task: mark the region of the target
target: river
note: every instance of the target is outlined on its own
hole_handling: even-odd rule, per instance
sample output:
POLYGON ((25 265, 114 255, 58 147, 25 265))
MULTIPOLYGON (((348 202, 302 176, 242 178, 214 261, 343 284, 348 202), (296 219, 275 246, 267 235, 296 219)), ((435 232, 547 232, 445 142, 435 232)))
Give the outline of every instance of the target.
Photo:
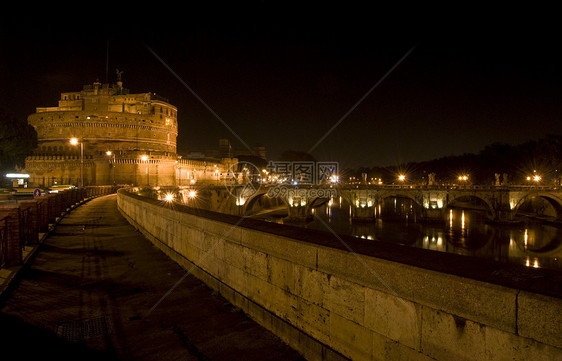
MULTIPOLYGON (((311 222, 299 225, 306 228, 325 231, 338 234, 349 235, 373 241, 383 240, 407 246, 423 248, 436 251, 460 254, 465 256, 485 258, 497 261, 524 265, 528 267, 545 268, 562 270, 562 228, 527 219, 514 225, 501 225, 488 223, 484 211, 456 208, 446 210, 446 216, 443 222, 435 223, 421 222, 418 210, 411 200, 395 198, 389 199, 375 209, 375 216, 371 222, 351 222, 351 206, 342 200, 314 209, 314 218, 311 222)), ((283 224, 283 217, 274 213, 259 218, 283 224)))

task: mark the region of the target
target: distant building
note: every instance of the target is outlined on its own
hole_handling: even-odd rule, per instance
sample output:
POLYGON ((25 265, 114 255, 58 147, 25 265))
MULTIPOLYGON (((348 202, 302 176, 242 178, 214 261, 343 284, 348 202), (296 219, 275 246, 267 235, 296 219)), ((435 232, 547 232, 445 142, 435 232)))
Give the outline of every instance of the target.
POLYGON ((242 157, 254 157, 261 158, 264 162, 266 159, 266 150, 264 146, 258 145, 250 149, 246 148, 234 148, 230 142, 230 140, 226 138, 221 138, 218 143, 218 147, 209 147, 202 149, 192 149, 188 154, 191 159, 199 159, 203 158, 211 160, 213 159, 217 160, 233 158, 238 160, 242 157))
POLYGON ((41 107, 36 109, 36 113, 29 115, 28 120, 38 133, 38 148, 26 160, 25 172, 30 174, 29 185, 48 187, 55 184, 80 184, 82 179, 84 185, 122 184, 159 186, 168 185, 187 185, 195 182, 215 180, 228 170, 234 159, 225 159, 214 162, 181 158, 176 152, 176 141, 178 133, 177 108, 163 98, 152 93, 131 94, 124 88, 118 72, 118 82, 112 85, 97 82, 84 86, 81 91, 62 93, 57 107, 41 107), (72 137, 78 141, 76 145, 71 144, 72 137), (81 157, 81 145, 84 152, 81 157))
POLYGON ((258 157, 259 158, 266 159, 266 151, 264 146, 258 145, 250 149, 242 148, 244 149, 234 149, 230 143, 229 139, 219 139, 219 155, 221 158, 224 157, 252 156, 258 157))

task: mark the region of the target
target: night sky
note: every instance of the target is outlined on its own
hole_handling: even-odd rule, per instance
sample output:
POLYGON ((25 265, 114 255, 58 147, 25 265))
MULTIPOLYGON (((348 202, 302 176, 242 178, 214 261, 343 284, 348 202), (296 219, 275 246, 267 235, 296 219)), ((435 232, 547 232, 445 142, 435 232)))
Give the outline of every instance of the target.
POLYGON ((178 107, 179 121, 178 150, 193 151, 218 147, 219 138, 229 138, 237 149, 260 144, 266 147, 268 158, 274 160, 286 149, 310 152, 317 160, 338 161, 344 167, 398 165, 402 163, 477 152, 495 141, 515 145, 551 134, 561 134, 562 59, 558 30, 525 22, 493 23, 494 28, 475 22, 457 23, 454 18, 446 23, 426 25, 426 18, 414 20, 395 13, 390 17, 385 13, 359 7, 335 8, 328 15, 314 11, 283 11, 257 2, 253 13, 191 11, 150 25, 124 21, 113 15, 83 24, 79 19, 61 22, 19 17, 16 22, 2 24, 0 70, 1 106, 19 117, 25 117, 37 107, 56 105, 61 92, 76 91, 96 80, 114 82, 116 69, 122 70, 124 85, 133 93, 156 92, 178 107))

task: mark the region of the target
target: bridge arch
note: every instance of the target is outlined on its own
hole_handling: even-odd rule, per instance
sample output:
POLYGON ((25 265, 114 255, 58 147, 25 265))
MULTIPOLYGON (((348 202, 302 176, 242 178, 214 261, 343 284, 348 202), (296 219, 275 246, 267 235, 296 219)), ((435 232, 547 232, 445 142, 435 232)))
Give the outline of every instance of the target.
POLYGON ((468 194, 461 194, 449 193, 449 198, 447 203, 447 207, 449 208, 457 206, 462 202, 476 200, 483 206, 487 216, 490 220, 495 218, 495 208, 491 201, 485 197, 480 196, 472 194, 466 195, 468 194))
POLYGON ((423 206, 423 198, 417 194, 416 193, 417 197, 412 195, 412 193, 403 192, 397 191, 394 192, 385 192, 380 194, 379 199, 381 203, 386 199, 391 198, 401 198, 408 199, 414 202, 418 207, 422 208, 423 206))
POLYGON ((331 190, 309 190, 305 188, 285 188, 263 187, 252 194, 248 194, 239 201, 238 205, 242 206, 241 213, 244 216, 250 216, 255 215, 255 207, 260 201, 266 199, 277 209, 284 207, 287 209, 288 220, 307 220, 312 218, 312 209, 319 207, 329 202, 338 192, 331 190))
POLYGON ((274 198, 269 197, 267 190, 262 189, 252 194, 248 198, 244 200, 243 211, 242 215, 247 216, 255 215, 254 208, 265 196, 265 199, 280 199, 282 203, 286 206, 288 211, 289 204, 282 197, 274 198))
POLYGON ((548 202, 553 208, 556 213, 555 219, 561 222, 562 218, 562 199, 550 193, 546 192, 530 192, 521 197, 521 198, 512 204, 512 209, 514 216, 518 212, 525 203, 530 201, 535 198, 539 198, 544 200, 548 202))

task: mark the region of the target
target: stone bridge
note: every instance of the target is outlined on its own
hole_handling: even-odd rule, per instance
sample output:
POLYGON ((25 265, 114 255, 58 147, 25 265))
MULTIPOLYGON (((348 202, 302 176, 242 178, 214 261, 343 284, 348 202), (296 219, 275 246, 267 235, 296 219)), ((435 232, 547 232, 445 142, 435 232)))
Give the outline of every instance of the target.
POLYGON ((468 201, 478 201, 485 210, 488 220, 498 222, 510 222, 523 204, 531 199, 540 198, 546 200, 556 212, 556 221, 562 221, 562 189, 555 187, 503 186, 450 186, 384 185, 332 185, 324 186, 258 185, 218 186, 210 190, 211 210, 232 214, 249 216, 255 214, 258 204, 268 203, 270 207, 286 207, 288 215, 286 221, 305 221, 311 218, 313 209, 337 198, 341 197, 352 205, 352 220, 372 220, 375 216, 375 208, 389 198, 404 198, 412 200, 420 208, 422 219, 430 221, 444 220, 446 210, 451 207, 459 206, 468 201))
POLYGON ((347 187, 339 187, 339 194, 353 205, 352 211, 354 219, 368 219, 374 217, 374 207, 388 198, 405 198, 410 199, 422 209, 422 218, 429 220, 443 220, 445 215, 444 211, 450 207, 459 206, 464 202, 476 200, 483 205, 489 220, 499 222, 507 222, 512 221, 519 208, 526 202, 536 198, 541 198, 547 201, 555 210, 557 220, 562 220, 562 189, 554 187, 496 186, 455 186, 451 187, 405 186, 356 186, 355 188, 347 187))

